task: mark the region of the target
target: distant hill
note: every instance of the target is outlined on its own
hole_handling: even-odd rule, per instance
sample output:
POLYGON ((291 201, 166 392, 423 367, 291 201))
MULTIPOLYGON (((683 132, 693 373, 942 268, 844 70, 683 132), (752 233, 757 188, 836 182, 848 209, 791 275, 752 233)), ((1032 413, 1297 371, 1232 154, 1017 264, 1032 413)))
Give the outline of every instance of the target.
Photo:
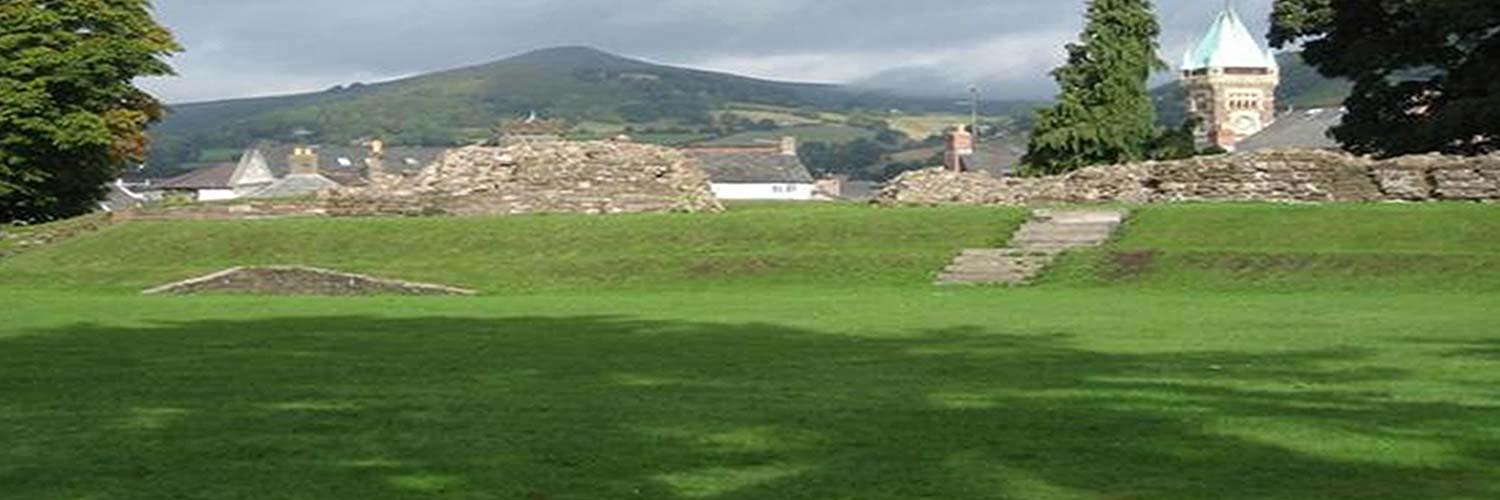
MULTIPOLYGON (((1344 80, 1332 79, 1323 76, 1303 60, 1301 53, 1283 53, 1277 57, 1282 73, 1282 82, 1277 92, 1278 106, 1284 109, 1289 108, 1303 109, 1340 106, 1351 90, 1352 84, 1344 80)), ((1158 119, 1162 124, 1174 126, 1182 124, 1186 117, 1185 92, 1180 82, 1175 81, 1152 90, 1153 98, 1157 104, 1158 119)))
MULTIPOLYGON (((736 105, 768 107, 784 114, 800 114, 820 119, 819 112, 856 110, 953 111, 953 100, 909 98, 833 85, 778 82, 713 72, 660 65, 622 57, 587 47, 563 47, 536 51, 484 65, 433 73, 384 83, 348 85, 310 94, 174 105, 168 118, 153 128, 152 165, 158 167, 226 160, 239 148, 258 140, 298 141, 338 145, 366 137, 380 137, 393 144, 444 145, 468 143, 489 137, 492 127, 503 119, 523 117, 533 110, 545 116, 568 119, 584 130, 602 133, 629 128, 655 138, 663 129, 683 137, 713 138, 745 131, 720 123, 718 112, 736 105)), ((1001 103, 987 111, 1023 109, 1001 103)))

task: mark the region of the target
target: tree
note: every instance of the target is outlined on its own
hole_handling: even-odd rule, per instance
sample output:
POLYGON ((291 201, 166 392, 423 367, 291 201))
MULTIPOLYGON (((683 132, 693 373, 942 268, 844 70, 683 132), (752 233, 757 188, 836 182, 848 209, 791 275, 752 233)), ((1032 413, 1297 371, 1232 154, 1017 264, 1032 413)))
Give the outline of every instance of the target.
POLYGON ((823 142, 805 142, 798 149, 799 158, 809 169, 815 176, 839 175, 847 175, 855 179, 869 180, 877 178, 880 173, 869 170, 880 166, 886 150, 876 142, 866 138, 861 138, 846 144, 831 144, 823 142))
POLYGON ((90 212, 104 193, 105 185, 119 174, 123 166, 144 160, 147 141, 144 128, 163 116, 163 105, 132 83, 137 77, 173 74, 164 57, 180 50, 169 31, 154 21, 149 0, 8 0, 0 3, 0 220, 48 220, 90 212))
POLYGON ((1156 136, 1154 109, 1147 83, 1152 71, 1166 67, 1157 57, 1159 26, 1150 0, 1092 0, 1088 7, 1085 28, 1078 43, 1067 45, 1068 62, 1052 72, 1061 89, 1056 105, 1039 110, 1025 159, 1032 171, 1051 174, 1061 173, 1091 165, 1143 160, 1156 136))
POLYGON ((1500 2, 1488 0, 1276 0, 1270 41, 1278 47, 1303 43, 1305 60, 1326 76, 1347 78, 1355 82, 1343 124, 1333 130, 1335 138, 1352 152, 1382 156, 1427 152, 1478 154, 1500 150, 1500 2))

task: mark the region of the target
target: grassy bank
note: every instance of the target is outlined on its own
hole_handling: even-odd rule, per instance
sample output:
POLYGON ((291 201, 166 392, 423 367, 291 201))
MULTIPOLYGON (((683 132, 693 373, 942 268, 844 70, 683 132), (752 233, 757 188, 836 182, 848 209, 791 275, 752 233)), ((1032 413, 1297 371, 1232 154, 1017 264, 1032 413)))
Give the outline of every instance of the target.
POLYGON ((1291 281, 1265 281, 1253 273, 1175 264, 1207 254, 1320 256, 1359 269, 1365 259, 1422 256, 1491 258, 1496 208, 1477 206, 1193 206, 1146 208, 1110 248, 1074 257, 1042 286, 1026 289, 932 287, 929 276, 960 247, 1001 243, 1020 211, 768 205, 743 207, 723 216, 146 224, 120 226, 0 261, 0 498, 575 499, 1299 499, 1455 500, 1500 498, 1500 354, 1493 272, 1435 264, 1382 286, 1357 286, 1352 274, 1311 273, 1291 281), (284 261, 482 286, 490 294, 477 298, 141 297, 137 287, 249 260, 284 261), (1113 275, 1120 254, 1156 253, 1127 277, 1113 275), (751 275, 734 266, 682 271, 703 260, 768 263, 751 275))
POLYGON ((978 208, 876 210, 862 205, 781 205, 751 204, 717 215, 656 214, 610 217, 560 216, 454 219, 378 219, 178 222, 125 224, 0 263, 0 286, 53 287, 115 291, 137 290, 238 265, 301 264, 477 288, 491 293, 526 293, 554 290, 703 287, 777 284, 886 285, 923 282, 959 248, 1001 245, 1025 215, 1021 210, 978 208))

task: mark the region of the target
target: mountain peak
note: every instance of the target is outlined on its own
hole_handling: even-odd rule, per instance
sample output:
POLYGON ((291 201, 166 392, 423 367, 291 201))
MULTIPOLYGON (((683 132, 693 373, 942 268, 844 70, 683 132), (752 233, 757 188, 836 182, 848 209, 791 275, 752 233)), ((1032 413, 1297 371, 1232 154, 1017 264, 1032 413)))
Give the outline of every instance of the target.
POLYGON ((562 46, 535 50, 511 58, 506 61, 510 62, 571 68, 612 69, 634 68, 649 65, 643 62, 616 55, 599 49, 587 46, 562 46))

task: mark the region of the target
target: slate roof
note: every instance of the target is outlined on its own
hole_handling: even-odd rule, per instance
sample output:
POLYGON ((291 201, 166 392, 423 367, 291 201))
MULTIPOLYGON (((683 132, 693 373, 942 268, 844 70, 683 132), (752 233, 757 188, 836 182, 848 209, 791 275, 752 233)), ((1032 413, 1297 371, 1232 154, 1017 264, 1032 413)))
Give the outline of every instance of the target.
MULTIPOLYGON (((362 177, 371 151, 367 148, 361 147, 312 146, 318 156, 319 172, 337 180, 345 178, 349 174, 362 177)), ((386 147, 384 167, 387 172, 394 173, 415 172, 441 159, 448 149, 436 147, 386 147)), ((278 177, 286 177, 290 172, 290 155, 296 146, 288 145, 258 147, 272 172, 278 177)))
POLYGON ((1218 16, 1209 31, 1194 49, 1188 51, 1184 56, 1181 70, 1190 71, 1212 68, 1260 68, 1277 69, 1277 63, 1274 56, 1269 50, 1263 50, 1245 25, 1236 11, 1231 7, 1227 7, 1218 16))
POLYGON ((1305 149, 1337 149, 1341 146, 1329 136, 1330 130, 1341 123, 1346 112, 1342 109, 1329 108, 1297 111, 1280 116, 1276 121, 1258 133, 1239 142, 1236 147, 1236 151, 1249 151, 1290 148, 1305 149))
POLYGON ((340 184, 322 175, 307 175, 291 175, 277 181, 268 186, 246 195, 245 198, 260 199, 283 198, 290 198, 308 196, 324 190, 340 187, 340 184))
POLYGON ((224 163, 210 167, 194 170, 166 180, 156 185, 156 189, 168 190, 232 189, 231 181, 238 166, 236 163, 224 163))
POLYGON ((109 212, 142 206, 147 202, 147 198, 141 194, 137 193, 120 181, 109 183, 105 199, 99 203, 102 209, 109 212))
POLYGON ((720 149, 695 151, 690 149, 684 152, 698 159, 713 183, 773 183, 806 184, 813 183, 814 179, 798 157, 791 155, 783 155, 777 150, 749 149, 742 151, 720 149))

